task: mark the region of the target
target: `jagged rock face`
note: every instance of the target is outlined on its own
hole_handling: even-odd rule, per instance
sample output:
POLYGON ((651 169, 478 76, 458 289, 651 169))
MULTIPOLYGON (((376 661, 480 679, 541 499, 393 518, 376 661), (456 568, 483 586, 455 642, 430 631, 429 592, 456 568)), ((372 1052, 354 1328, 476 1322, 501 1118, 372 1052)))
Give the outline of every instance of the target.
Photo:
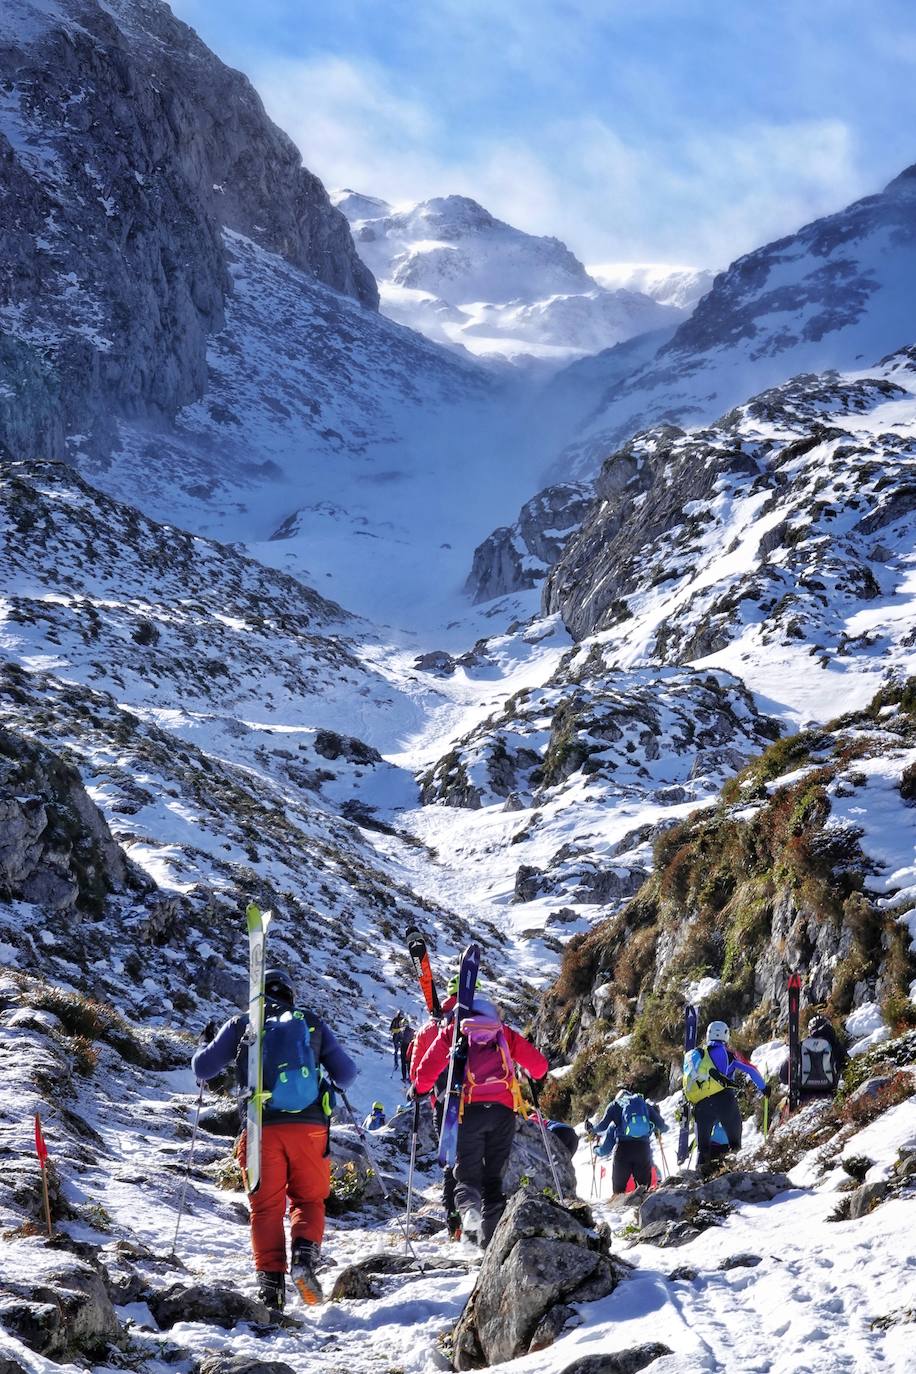
MULTIPOLYGON (((560 613, 575 638, 608 629, 628 653, 674 663, 707 658, 740 639, 749 649, 796 642, 817 646, 823 658, 844 653, 851 643, 847 627, 855 614, 899 586, 916 528, 916 426, 911 416, 916 389, 916 357, 907 349, 867 374, 804 376, 757 397, 705 430, 688 432, 667 426, 641 435, 606 461, 598 480, 596 500, 579 533, 573 537, 545 583, 544 606, 560 613)), ((906 637, 885 631, 880 640, 890 648, 906 637)))
POLYGON ((10 0, 0 21, 0 189, 8 270, 0 289, 0 346, 18 400, 0 407, 0 440, 17 456, 64 456, 67 435, 82 427, 88 451, 105 452, 111 444, 113 416, 164 418, 204 393, 207 336, 222 325, 230 282, 221 234, 224 227, 243 233, 318 279, 374 308, 378 297, 373 279, 355 253, 346 221, 332 206, 319 180, 303 168, 294 144, 270 123, 248 79, 224 66, 160 0, 122 0, 104 6, 95 0, 10 0))
POLYGON ((532 588, 538 585, 561 556, 571 538, 589 511, 593 495, 591 487, 585 484, 558 484, 539 493, 522 507, 518 520, 512 527, 500 527, 476 548, 465 590, 475 604, 506 594, 532 588))
POLYGON ((134 871, 113 839, 106 821, 87 794, 76 771, 60 758, 6 729, 0 729, 0 895, 5 900, 20 900, 36 904, 54 913, 71 913, 80 908, 99 916, 109 892, 123 892, 130 886, 143 886, 138 873, 134 871))

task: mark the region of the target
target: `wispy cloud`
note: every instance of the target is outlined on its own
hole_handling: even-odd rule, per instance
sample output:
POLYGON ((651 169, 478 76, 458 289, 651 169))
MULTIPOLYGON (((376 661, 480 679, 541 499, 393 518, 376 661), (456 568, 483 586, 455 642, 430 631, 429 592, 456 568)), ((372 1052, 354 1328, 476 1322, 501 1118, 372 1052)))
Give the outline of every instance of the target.
POLYGON ((403 94, 379 65, 326 57, 305 61, 286 60, 265 65, 255 76, 271 114, 299 145, 305 162, 331 186, 346 185, 401 203, 449 193, 471 194, 496 214, 534 233, 555 233, 587 260, 670 258, 720 266, 753 247, 843 203, 861 191, 864 182, 851 132, 840 120, 736 123, 726 131, 682 132, 679 138, 633 142, 596 117, 559 119, 532 129, 530 138, 479 133, 458 150, 446 151, 441 119, 432 107, 403 94))
POLYGON ((474 196, 495 213, 532 232, 559 234, 584 260, 662 259, 716 266, 882 185, 914 158, 916 11, 911 0, 768 0, 765 5, 735 4, 733 0, 638 0, 382 0, 339 0, 324 6, 284 0, 171 0, 176 11, 200 26, 206 40, 252 75, 272 116, 296 139, 306 163, 330 186, 349 185, 400 203, 453 192, 474 196))

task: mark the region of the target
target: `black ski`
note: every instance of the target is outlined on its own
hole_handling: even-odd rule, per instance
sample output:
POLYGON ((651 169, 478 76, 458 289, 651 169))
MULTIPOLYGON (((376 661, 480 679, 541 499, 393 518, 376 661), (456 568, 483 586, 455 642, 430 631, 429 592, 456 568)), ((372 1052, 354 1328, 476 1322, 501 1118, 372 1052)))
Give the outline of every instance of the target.
MULTIPOLYGON (((690 1151, 690 1136, 691 1114, 690 1104, 685 1096, 682 1103, 682 1112, 677 1151, 677 1163, 682 1166, 688 1158, 690 1151)), ((685 1010, 684 1033, 684 1055, 686 1068, 686 1056, 697 1047, 698 1013, 696 1006, 688 1005, 685 1010)))
POLYGON ((789 1111, 794 1111, 798 1108, 800 1096, 801 1048, 799 1029, 801 977, 798 973, 789 974, 788 985, 789 1081, 789 1111))
POLYGON ((444 1167, 452 1167, 456 1161, 459 1117, 467 1055, 467 1045, 459 1027, 463 1017, 472 1011, 480 960, 479 947, 472 942, 461 957, 456 1004, 452 1012, 453 1020, 452 1041, 439 1145, 439 1163, 444 1167))

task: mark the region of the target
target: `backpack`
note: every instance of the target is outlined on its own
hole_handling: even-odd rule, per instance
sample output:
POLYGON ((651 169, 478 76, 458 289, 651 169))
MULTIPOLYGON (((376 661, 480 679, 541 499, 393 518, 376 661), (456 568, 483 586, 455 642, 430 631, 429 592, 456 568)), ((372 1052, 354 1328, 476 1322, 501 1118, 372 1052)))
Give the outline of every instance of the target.
POLYGON ((266 1017, 262 1046, 262 1075, 264 1090, 269 1096, 268 1106, 271 1110, 294 1113, 302 1111, 317 1102, 320 1091, 320 1075, 311 1044, 311 1036, 306 1014, 298 1009, 266 1017))
POLYGON ((684 1064, 682 1082, 684 1094, 689 1102, 696 1103, 724 1089, 726 1085, 712 1075, 719 1073, 709 1054, 708 1048, 697 1048, 687 1052, 684 1057, 684 1064))
POLYGON ((476 1011, 462 1020, 460 1028, 467 1042, 467 1056, 464 1079, 466 1100, 483 1089, 488 1097, 491 1089, 505 1089, 515 1098, 515 1073, 502 1021, 497 1016, 486 1011, 476 1011))
POLYGON ((625 1093, 617 1098, 621 1108, 621 1124, 620 1133, 623 1137, 639 1139, 648 1137, 653 1134, 655 1128, 651 1119, 645 1099, 642 1095, 634 1093, 625 1093))
POLYGON ((801 1061, 800 1086, 803 1091, 811 1092, 836 1090, 837 1082, 837 1072, 831 1045, 825 1038, 817 1036, 808 1036, 801 1043, 801 1061))

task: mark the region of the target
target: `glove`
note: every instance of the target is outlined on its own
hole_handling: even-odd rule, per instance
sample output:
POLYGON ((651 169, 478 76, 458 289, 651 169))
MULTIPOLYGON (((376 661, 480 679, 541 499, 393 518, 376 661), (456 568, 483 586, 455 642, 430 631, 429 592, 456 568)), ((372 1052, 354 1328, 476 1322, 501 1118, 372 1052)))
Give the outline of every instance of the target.
POLYGON ((218 1028, 215 1019, 211 1017, 201 1033, 199 1040, 199 1044, 208 1044, 215 1038, 218 1028))
POLYGON ((531 1095, 533 1101, 536 1106, 538 1105, 541 1091, 541 1082, 529 1077, 528 1082, 531 1095))
POLYGON ((406 1086, 405 1095, 407 1102, 412 1103, 417 1099, 418 1094, 416 1086, 411 1082, 406 1086))
POLYGON ((596 1132, 590 1119, 586 1118, 584 1124, 585 1134, 590 1139, 594 1139, 596 1135, 596 1132))

